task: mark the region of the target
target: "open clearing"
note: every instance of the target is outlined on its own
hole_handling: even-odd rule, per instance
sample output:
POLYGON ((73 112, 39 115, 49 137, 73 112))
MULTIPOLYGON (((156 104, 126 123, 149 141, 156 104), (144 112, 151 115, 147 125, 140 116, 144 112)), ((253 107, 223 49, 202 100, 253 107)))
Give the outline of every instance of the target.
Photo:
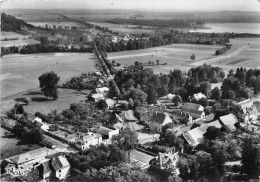
POLYGON ((36 88, 38 89, 34 89, 22 92, 8 97, 2 100, 1 105, 2 111, 0 112, 4 113, 9 110, 14 106, 14 104, 18 102, 23 103, 22 100, 26 97, 32 98, 32 102, 28 105, 23 105, 25 112, 33 114, 38 111, 42 113, 47 114, 56 109, 59 113, 63 110, 70 108, 70 104, 75 103, 82 102, 86 100, 86 95, 81 94, 74 90, 70 89, 58 89, 59 95, 59 99, 54 101, 52 99, 48 100, 43 94, 40 90, 40 88, 36 88))
POLYGON ((23 91, 39 87, 38 77, 46 72, 53 71, 60 77, 60 85, 74 76, 78 76, 82 73, 92 72, 96 70, 95 65, 96 59, 92 53, 44 53, 42 54, 38 54, 24 55, 18 54, 8 55, 1 58, 1 74, 0 78, 1 82, 1 99, 23 91))
POLYGON ((184 71, 188 70, 192 67, 196 67, 205 63, 210 64, 221 67, 227 72, 231 69, 236 69, 237 67, 256 68, 260 68, 260 38, 239 38, 237 39, 231 39, 232 47, 227 53, 219 56, 215 56, 215 51, 224 46, 210 45, 184 44, 174 44, 146 49, 139 50, 109 53, 109 59, 121 64, 126 65, 133 65, 136 60, 143 63, 147 63, 150 61, 154 62, 159 59, 160 60, 160 64, 167 63, 167 65, 149 66, 151 68, 157 73, 167 73, 171 70, 176 69, 180 69, 184 71), (196 61, 191 61, 190 56, 194 53, 196 57, 196 61))

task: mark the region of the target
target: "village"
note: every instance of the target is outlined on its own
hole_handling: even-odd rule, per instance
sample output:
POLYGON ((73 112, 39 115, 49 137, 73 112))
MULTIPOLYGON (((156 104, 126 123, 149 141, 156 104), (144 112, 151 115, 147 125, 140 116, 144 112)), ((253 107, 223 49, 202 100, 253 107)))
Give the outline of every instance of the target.
MULTIPOLYGON (((95 87, 86 98, 86 102, 94 103, 104 111, 110 114, 110 119, 104 124, 95 124, 84 132, 81 131, 75 132, 73 125, 68 124, 64 125, 50 124, 43 121, 43 116, 39 115, 26 114, 20 111, 23 104, 19 103, 14 107, 16 110, 13 115, 1 116, 1 127, 13 132, 13 128, 17 123, 21 123, 27 128, 38 126, 43 132, 44 138, 41 142, 42 147, 28 152, 2 159, 1 166, 4 172, 0 177, 5 180, 15 178, 21 180, 32 180, 39 181, 51 178, 62 180, 69 176, 70 172, 73 168, 65 157, 68 154, 88 150, 91 146, 108 145, 113 142, 112 138, 118 135, 124 130, 129 130, 137 134, 138 141, 130 153, 130 163, 140 167, 144 170, 152 167, 178 176, 180 172, 178 165, 179 159, 188 154, 185 154, 184 146, 194 148, 200 144, 206 133, 213 132, 224 128, 230 132, 236 137, 243 140, 248 135, 260 136, 260 101, 254 101, 250 107, 246 107, 242 108, 243 122, 239 122, 237 117, 231 113, 227 114, 215 119, 215 113, 210 113, 200 104, 194 103, 194 100, 206 99, 208 97, 200 92, 190 97, 188 102, 183 102, 179 95, 168 93, 167 95, 157 98, 157 104, 142 104, 138 107, 139 111, 138 115, 135 110, 128 108, 135 108, 132 99, 126 100, 113 97, 108 98, 111 89, 111 85, 107 86, 108 79, 113 80, 109 74, 108 78, 97 71, 87 78, 81 80, 85 83, 95 79, 95 87), (160 133, 166 136, 171 134, 185 142, 178 144, 182 147, 170 144, 171 147, 163 152, 156 153, 153 149, 153 143, 160 141, 160 133), (239 126, 240 132, 236 131, 239 126)), ((241 149, 237 148, 235 161, 227 161, 224 165, 229 165, 229 162, 241 165, 241 149)), ((26 98, 23 103, 28 105, 31 101, 26 98)), ((249 101, 249 99, 241 102, 242 104, 249 101)))

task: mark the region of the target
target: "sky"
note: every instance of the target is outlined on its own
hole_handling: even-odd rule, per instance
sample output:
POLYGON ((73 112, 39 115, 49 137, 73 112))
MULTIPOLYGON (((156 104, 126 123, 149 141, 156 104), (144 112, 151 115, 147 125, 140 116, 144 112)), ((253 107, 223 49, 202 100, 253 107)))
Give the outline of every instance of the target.
POLYGON ((256 11, 260 12, 260 0, 1 0, 1 9, 18 9, 16 8, 24 9, 79 9, 123 9, 146 10, 156 10, 179 11, 221 11, 225 10, 248 11, 256 11))

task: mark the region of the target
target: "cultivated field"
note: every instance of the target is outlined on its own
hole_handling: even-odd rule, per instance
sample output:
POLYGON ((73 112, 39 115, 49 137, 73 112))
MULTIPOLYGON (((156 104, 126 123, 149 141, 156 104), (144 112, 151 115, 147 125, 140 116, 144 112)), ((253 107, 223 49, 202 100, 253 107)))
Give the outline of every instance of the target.
POLYGON ((94 58, 93 54, 89 53, 47 53, 43 54, 21 55, 20 54, 4 56, 1 60, 1 74, 0 78, 1 84, 1 99, 17 93, 27 90, 39 87, 38 78, 40 75, 46 72, 53 71, 61 78, 60 81, 61 85, 63 83, 72 77, 80 75, 82 73, 92 72, 96 70, 95 67, 95 63, 96 59, 94 58))
POLYGON ((193 67, 199 66, 205 63, 214 65, 222 67, 226 72, 231 69, 235 69, 238 67, 256 68, 256 67, 260 68, 260 39, 247 38, 243 38, 239 39, 232 39, 231 42, 233 45, 231 49, 225 54, 219 56, 215 56, 215 51, 224 46, 210 45, 184 44, 175 44, 164 46, 147 49, 130 51, 118 52, 108 54, 110 60, 115 60, 116 63, 120 63, 124 65, 133 65, 136 60, 143 63, 147 63, 152 60, 155 64, 159 58, 160 63, 167 63, 167 65, 149 66, 151 68, 157 73, 167 73, 171 70, 175 69, 180 69, 186 71, 193 67), (196 61, 191 61, 190 56, 194 53, 196 57, 196 61))
POLYGON ((109 59, 121 64, 126 65, 133 65, 136 60, 143 63, 147 63, 150 61, 156 62, 156 60, 159 60, 161 64, 166 63, 168 65, 152 66, 148 66, 153 69, 154 69, 155 73, 168 73, 171 69, 175 68, 185 70, 191 69, 190 68, 189 64, 204 59, 209 59, 215 57, 215 50, 219 48, 219 46, 198 45, 182 44, 174 44, 170 45, 152 48, 140 50, 128 51, 123 52, 109 53, 109 59), (197 56, 195 61, 191 61, 190 58, 193 53, 197 56))
MULTIPOLYGON (((146 29, 136 28, 139 26, 135 25, 125 25, 115 24, 103 22, 89 22, 89 23, 103 27, 109 27, 107 28, 113 31, 117 31, 123 33, 131 34, 135 34, 150 33, 154 31, 153 29, 146 29)), ((144 28, 149 28, 146 26, 144 26, 144 28)))
POLYGON ((5 41, 1 41, 1 46, 4 47, 19 46, 21 46, 31 44, 38 44, 41 42, 31 39, 27 39, 23 40, 15 40, 5 41))
POLYGON ((1 31, 1 40, 7 38, 8 39, 13 38, 17 38, 18 37, 20 39, 28 38, 30 35, 25 35, 19 34, 15 32, 9 32, 1 31))
POLYGON ((51 22, 27 22, 37 27, 39 26, 45 28, 47 23, 48 27, 51 27, 52 29, 53 25, 56 25, 57 29, 59 27, 57 26, 62 26, 64 28, 66 26, 72 27, 73 26, 77 27, 81 27, 82 25, 78 23, 74 22, 65 22, 56 21, 51 22))

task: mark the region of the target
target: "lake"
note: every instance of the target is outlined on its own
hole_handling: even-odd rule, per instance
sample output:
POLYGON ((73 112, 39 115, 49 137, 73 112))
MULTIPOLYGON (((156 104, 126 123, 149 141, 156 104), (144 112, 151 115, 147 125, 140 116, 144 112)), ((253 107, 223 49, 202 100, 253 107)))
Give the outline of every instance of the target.
POLYGON ((245 33, 260 34, 260 23, 207 23, 204 25, 205 29, 190 30, 189 32, 194 32, 211 33, 224 33, 228 32, 241 33, 245 33))

